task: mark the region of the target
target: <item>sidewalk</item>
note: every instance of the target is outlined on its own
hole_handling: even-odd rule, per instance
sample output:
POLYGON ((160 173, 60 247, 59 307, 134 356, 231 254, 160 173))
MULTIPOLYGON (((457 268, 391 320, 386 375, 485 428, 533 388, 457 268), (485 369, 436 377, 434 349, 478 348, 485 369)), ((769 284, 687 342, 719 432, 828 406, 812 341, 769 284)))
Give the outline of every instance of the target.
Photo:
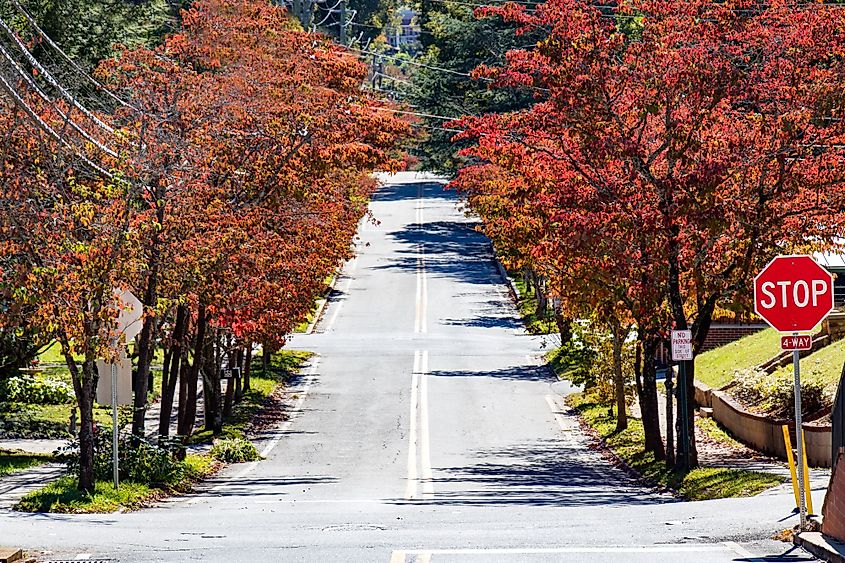
POLYGON ((55 463, 47 463, 21 471, 13 473, 0 479, 0 509, 9 509, 28 493, 42 487, 46 484, 56 480, 66 473, 63 465, 55 463))
POLYGON ((823 535, 819 532, 803 532, 794 537, 793 543, 801 547, 819 559, 833 563, 845 563, 845 544, 823 535))

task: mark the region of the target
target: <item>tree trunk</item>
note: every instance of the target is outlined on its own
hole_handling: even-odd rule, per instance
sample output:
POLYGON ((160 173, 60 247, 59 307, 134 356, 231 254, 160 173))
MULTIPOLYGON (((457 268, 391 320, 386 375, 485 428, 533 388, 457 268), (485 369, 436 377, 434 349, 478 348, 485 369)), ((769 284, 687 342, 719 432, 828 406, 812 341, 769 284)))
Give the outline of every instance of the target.
POLYGON ((80 461, 79 461, 78 490, 93 495, 95 488, 94 455, 95 438, 93 413, 94 397, 94 360, 92 355, 83 362, 81 372, 70 352, 65 339, 62 343, 63 354, 70 373, 80 415, 78 431, 80 461))
POLYGON ((222 431, 222 397, 220 375, 222 360, 220 353, 220 338, 219 331, 215 331, 215 336, 213 340, 213 345, 207 348, 207 356, 202 370, 203 378, 204 402, 204 417, 205 429, 211 431, 215 435, 219 435, 222 431))
POLYGON ((654 364, 656 348, 656 341, 654 337, 643 335, 644 340, 642 344, 643 353, 642 372, 642 392, 640 398, 640 404, 645 441, 645 450, 654 454, 655 458, 661 460, 665 459, 665 452, 660 430, 655 368, 654 364))
POLYGON ((547 300, 544 289, 542 279, 532 271, 533 281, 536 304, 535 316, 539 319, 543 319, 546 317, 546 313, 548 306, 547 300))
POLYGON ((673 382, 673 370, 670 366, 665 379, 666 391, 666 425, 667 429, 666 444, 666 465, 673 468, 675 463, 674 444, 673 421, 673 404, 675 397, 675 392, 673 382))
MULTIPOLYGON (((223 403, 223 409, 222 414, 223 418, 231 417, 235 394, 235 378, 229 378, 226 382, 226 390, 223 403)), ((237 367, 236 353, 230 349, 227 354, 229 369, 237 367)))
POLYGON ((695 397, 694 374, 694 361, 686 361, 686 366, 685 381, 678 383, 686 386, 687 419, 687 427, 689 430, 689 469, 694 468, 698 466, 697 450, 695 436, 695 397))
POLYGON ((243 393, 250 391, 250 382, 252 359, 253 355, 252 351, 253 343, 248 340, 246 348, 246 356, 244 368, 243 379, 243 393))
POLYGON ((196 420, 197 392, 198 380, 205 356, 204 351, 206 347, 206 334, 207 326, 206 309, 204 305, 199 305, 194 348, 194 359, 190 369, 182 371, 187 375, 184 392, 180 398, 180 407, 182 403, 182 397, 184 397, 184 410, 179 411, 178 434, 186 437, 191 435, 196 420))
POLYGON ((269 376, 269 371, 270 357, 271 355, 268 347, 265 343, 262 347, 262 373, 263 377, 268 378, 269 376))
MULTIPOLYGON (((139 353, 138 362, 137 385, 135 391, 132 427, 133 445, 137 447, 139 441, 145 436, 145 418, 147 406, 147 397, 150 383, 151 365, 154 355, 156 331, 156 317, 148 314, 144 319, 139 341, 138 349, 139 353)), ((145 312, 155 311, 157 304, 157 287, 159 275, 160 247, 158 231, 157 230, 151 242, 150 255, 150 267, 146 282, 146 286, 143 301, 145 312)), ((157 220, 160 225, 164 219, 164 205, 159 205, 157 211, 157 220)))
POLYGON ((162 379, 161 411, 159 421, 159 436, 168 436, 170 431, 170 423, 177 380, 179 378, 182 356, 183 340, 186 332, 188 315, 186 306, 180 305, 177 309, 176 317, 173 331, 171 347, 168 351, 170 355, 170 363, 165 355, 165 368, 162 379))
POLYGON ((238 348, 236 355, 236 364, 240 371, 240 377, 237 377, 235 381, 235 390, 234 401, 236 405, 241 402, 243 395, 242 380, 243 382, 243 374, 245 370, 244 366, 245 360, 245 356, 244 349, 238 348))
POLYGON ((554 314, 555 321, 561 338, 561 345, 564 345, 568 343, 572 340, 572 320, 563 315, 560 305, 556 304, 554 314))
POLYGON ((613 336, 613 361, 614 371, 613 376, 615 392, 617 413, 616 430, 618 432, 626 429, 628 425, 626 409, 625 384, 622 361, 622 350, 625 336, 619 323, 615 319, 611 321, 613 336))

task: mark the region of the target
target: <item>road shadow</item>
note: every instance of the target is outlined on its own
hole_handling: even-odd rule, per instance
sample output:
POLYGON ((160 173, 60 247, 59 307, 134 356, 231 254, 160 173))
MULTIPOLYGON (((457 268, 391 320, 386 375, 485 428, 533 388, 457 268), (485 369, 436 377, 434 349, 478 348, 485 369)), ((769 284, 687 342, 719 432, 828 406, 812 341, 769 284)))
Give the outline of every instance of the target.
POLYGON ((429 276, 443 278, 468 284, 481 285, 493 285, 501 282, 493 257, 492 248, 486 236, 474 230, 472 223, 453 221, 441 221, 439 222, 425 223, 420 227, 413 225, 387 234, 402 246, 388 262, 373 269, 400 271, 412 273, 417 271, 419 249, 424 249, 425 269, 429 276))
POLYGON ((445 189, 444 184, 427 180, 421 180, 417 182, 402 184, 389 184, 381 188, 373 195, 372 200, 376 202, 390 202, 414 199, 418 199, 420 187, 422 187, 425 199, 433 199, 458 201, 458 196, 454 191, 445 189))
POLYGON ((818 560, 809 554, 803 551, 795 545, 780 553, 758 556, 734 558, 733 561, 739 563, 784 563, 802 561, 810 562, 818 560))
POLYGON ((443 319, 442 324, 453 326, 461 326, 475 328, 491 328, 508 329, 515 330, 523 327, 522 323, 517 318, 510 316, 491 316, 481 315, 476 317, 461 319, 443 319))
POLYGON ((557 380, 546 365, 525 365, 523 366, 512 366, 494 370, 482 370, 478 371, 460 370, 452 370, 432 371, 428 374, 433 377, 456 378, 461 378, 488 377, 498 379, 520 381, 534 381, 553 382, 557 380))
POLYGON ((308 476, 306 477, 274 477, 270 478, 252 477, 242 477, 235 480, 226 477, 208 480, 203 484, 209 488, 200 492, 200 496, 218 498, 222 497, 243 496, 257 497, 268 496, 278 496, 288 494, 293 491, 279 489, 286 487, 297 487, 298 492, 300 487, 336 483, 338 478, 330 476, 308 476))
POLYGON ((609 465, 597 454, 585 449, 582 442, 566 444, 558 440, 543 440, 529 444, 500 449, 485 449, 467 453, 482 461, 475 464, 458 467, 434 467, 434 495, 432 499, 413 502, 438 505, 502 506, 507 505, 551 506, 567 507, 658 504, 675 501, 672 497, 656 494, 636 482, 621 471, 609 465))

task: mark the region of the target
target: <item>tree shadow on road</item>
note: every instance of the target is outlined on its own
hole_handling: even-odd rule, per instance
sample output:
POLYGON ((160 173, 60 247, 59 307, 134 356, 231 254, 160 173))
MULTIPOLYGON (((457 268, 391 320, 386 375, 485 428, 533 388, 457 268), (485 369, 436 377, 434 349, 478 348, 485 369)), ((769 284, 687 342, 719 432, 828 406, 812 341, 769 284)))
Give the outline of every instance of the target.
POLYGON ((458 196, 455 191, 444 189, 444 184, 427 180, 421 180, 413 183, 393 184, 387 185, 381 188, 373 195, 372 200, 375 202, 388 202, 415 199, 419 198, 419 189, 422 185, 425 199, 438 199, 458 201, 458 196))
POLYGON ((498 379, 520 381, 542 381, 551 383, 556 380, 546 365, 524 365, 520 366, 512 366, 494 370, 481 370, 477 371, 461 370, 451 370, 433 371, 428 374, 434 377, 462 377, 466 378, 479 377, 488 377, 498 379))
POLYGON ((207 480, 204 484, 211 487, 215 485, 223 485, 218 488, 211 488, 202 492, 202 496, 219 498, 220 497, 245 496, 255 497, 266 496, 282 496, 296 492, 301 492, 303 487, 335 483, 339 480, 335 477, 314 475, 313 476, 291 477, 242 477, 234 481, 227 477, 207 480), (296 486, 294 490, 289 489, 296 486))
POLYGON ((498 449, 486 449, 468 453, 481 461, 472 465, 434 468, 434 497, 428 501, 413 501, 438 505, 487 505, 576 506, 639 505, 672 502, 674 498, 652 492, 609 464, 594 452, 585 449, 583 442, 565 444, 557 440, 542 440, 530 444, 498 449))

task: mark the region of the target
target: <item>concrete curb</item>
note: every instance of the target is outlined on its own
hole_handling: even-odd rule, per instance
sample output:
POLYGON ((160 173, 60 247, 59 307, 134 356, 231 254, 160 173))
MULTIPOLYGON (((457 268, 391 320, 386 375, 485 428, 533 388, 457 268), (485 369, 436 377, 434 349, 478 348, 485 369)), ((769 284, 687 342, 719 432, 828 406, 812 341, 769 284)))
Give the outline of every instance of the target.
POLYGON ((822 560, 832 563, 845 563, 845 544, 825 536, 819 532, 802 532, 793 537, 793 543, 807 551, 814 556, 822 560))
POLYGON ((305 334, 312 334, 314 331, 317 324, 321 319, 331 294, 334 290, 341 273, 340 268, 332 278, 325 292, 324 297, 320 300, 312 321, 306 329, 305 334))

